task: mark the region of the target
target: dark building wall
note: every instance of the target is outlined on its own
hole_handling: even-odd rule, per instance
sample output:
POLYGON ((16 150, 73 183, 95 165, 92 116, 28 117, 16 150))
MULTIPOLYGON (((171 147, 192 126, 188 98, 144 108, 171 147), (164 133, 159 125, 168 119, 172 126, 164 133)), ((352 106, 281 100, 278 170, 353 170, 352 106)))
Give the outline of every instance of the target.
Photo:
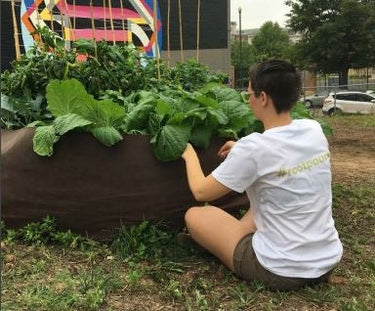
MULTIPOLYGON (((0 3, 1 17, 0 30, 1 34, 0 37, 1 39, 0 44, 1 62, 0 66, 2 71, 10 67, 10 62, 15 59, 15 49, 14 36, 12 16, 11 9, 11 2, 6 0, 1 0, 0 3)), ((16 16, 18 21, 18 25, 20 25, 19 1, 16 0, 16 16)))
MULTIPOLYGON (((200 21, 200 49, 222 49, 228 47, 228 14, 229 12, 228 1, 218 0, 201 0, 200 21)), ((183 48, 187 50, 196 49, 197 39, 197 19, 198 13, 197 8, 198 4, 198 0, 181 0, 183 40, 183 48)), ((179 16, 178 1, 170 1, 170 50, 180 50, 180 29, 179 16)), ((163 50, 167 50, 167 31, 168 9, 168 0, 159 0, 160 9, 163 25, 163 50)))
MULTIPOLYGON (((229 42, 230 22, 230 0, 201 0, 200 31, 199 54, 199 62, 209 66, 212 70, 230 73, 230 46, 229 42)), ((183 50, 184 60, 196 57, 197 39, 197 0, 181 0, 182 14, 183 50)), ((170 29, 169 33, 170 37, 170 59, 171 65, 177 62, 181 62, 180 43, 180 32, 178 2, 171 0, 170 15, 170 29)), ((163 23, 163 41, 161 58, 168 61, 167 40, 168 0, 159 0, 162 21, 163 23)))

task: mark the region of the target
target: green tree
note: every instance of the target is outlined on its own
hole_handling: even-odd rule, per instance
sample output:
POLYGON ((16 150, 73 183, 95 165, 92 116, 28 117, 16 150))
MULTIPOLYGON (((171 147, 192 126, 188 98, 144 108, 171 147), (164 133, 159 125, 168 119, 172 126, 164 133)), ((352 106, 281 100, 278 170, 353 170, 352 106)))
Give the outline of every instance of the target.
POLYGON ((237 40, 231 43, 231 63, 233 67, 234 65, 235 71, 235 79, 236 87, 243 89, 248 85, 248 70, 252 64, 256 62, 256 58, 255 53, 253 46, 246 41, 242 41, 242 45, 240 45, 240 41, 237 40))
POLYGON ((297 1, 289 0, 285 3, 292 8, 289 16, 288 25, 292 30, 297 31, 303 34, 303 38, 297 46, 298 56, 302 63, 305 63, 305 67, 313 67, 317 70, 324 73, 339 73, 339 83, 342 85, 348 85, 348 72, 350 68, 358 68, 375 65, 374 53, 375 47, 375 8, 374 1, 344 0, 333 0, 329 1, 323 0, 299 0, 297 1))
POLYGON ((249 68, 256 60, 255 52, 253 46, 251 45, 246 41, 242 41, 242 48, 240 45, 240 41, 237 40, 231 43, 231 64, 237 69, 243 68, 241 69, 249 68))
POLYGON ((289 60, 289 53, 291 42, 288 33, 281 28, 277 23, 272 23, 270 20, 262 25, 258 34, 256 34, 252 40, 252 44, 258 62, 271 58, 275 58, 289 60))

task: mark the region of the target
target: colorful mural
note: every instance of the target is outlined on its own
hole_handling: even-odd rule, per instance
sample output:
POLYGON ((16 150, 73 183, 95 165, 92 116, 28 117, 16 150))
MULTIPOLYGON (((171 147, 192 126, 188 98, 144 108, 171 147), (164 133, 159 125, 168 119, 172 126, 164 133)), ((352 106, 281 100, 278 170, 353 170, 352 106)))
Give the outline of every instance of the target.
MULTIPOLYGON (((198 0, 157 0, 157 40, 155 40, 153 0, 22 0, 6 1, 0 0, 0 10, 1 20, 0 45, 1 53, 0 72, 10 68, 11 62, 17 57, 16 52, 18 48, 20 54, 24 54, 34 43, 34 38, 29 34, 39 25, 49 27, 65 39, 67 49, 78 37, 101 39, 117 42, 123 41, 132 42, 143 50, 151 57, 156 56, 155 41, 157 41, 161 58, 167 59, 165 51, 172 51, 171 57, 172 63, 180 60, 180 53, 172 53, 181 50, 181 41, 183 41, 183 49, 193 55, 197 47, 198 21, 198 0), (15 17, 12 13, 12 2, 15 7, 15 17)), ((199 48, 201 52, 201 61, 208 64, 212 64, 213 68, 228 68, 228 48, 229 0, 201 0, 200 5, 199 31, 200 37, 199 48), (212 56, 211 49, 215 49, 216 57, 212 56), (207 53, 206 59, 203 53, 207 53)))
POLYGON ((137 46, 143 49, 147 55, 151 57, 156 55, 156 41, 155 39, 156 33, 159 52, 162 45, 162 25, 159 7, 157 4, 157 11, 156 32, 155 29, 153 0, 22 0, 21 9, 21 32, 25 50, 32 46, 33 42, 38 37, 30 35, 38 26, 46 26, 60 35, 65 41, 68 49, 71 42, 80 38, 93 39, 97 41, 103 40, 115 42, 132 42, 137 46))

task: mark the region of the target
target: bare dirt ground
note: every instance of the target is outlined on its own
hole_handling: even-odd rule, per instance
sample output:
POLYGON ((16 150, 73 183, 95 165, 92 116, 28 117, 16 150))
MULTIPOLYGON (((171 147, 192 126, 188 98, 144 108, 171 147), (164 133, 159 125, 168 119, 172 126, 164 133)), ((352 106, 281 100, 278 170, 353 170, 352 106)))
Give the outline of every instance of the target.
POLYGON ((375 179, 375 128, 366 128, 354 126, 351 124, 344 124, 341 122, 332 124, 334 134, 329 138, 332 161, 333 182, 346 184, 351 183, 363 183, 373 182, 375 179))

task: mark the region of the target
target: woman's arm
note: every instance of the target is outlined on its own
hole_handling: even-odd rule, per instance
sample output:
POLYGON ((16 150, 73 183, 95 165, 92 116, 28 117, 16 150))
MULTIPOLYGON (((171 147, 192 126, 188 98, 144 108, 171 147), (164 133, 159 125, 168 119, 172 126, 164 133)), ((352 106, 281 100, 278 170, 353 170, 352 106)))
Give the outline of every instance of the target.
POLYGON ((189 186, 193 194, 195 199, 202 202, 207 201, 211 201, 219 198, 230 192, 232 190, 219 183, 211 174, 206 177, 203 172, 200 163, 198 156, 191 144, 188 143, 187 147, 183 153, 182 157, 185 161, 186 165, 186 169, 189 186))

